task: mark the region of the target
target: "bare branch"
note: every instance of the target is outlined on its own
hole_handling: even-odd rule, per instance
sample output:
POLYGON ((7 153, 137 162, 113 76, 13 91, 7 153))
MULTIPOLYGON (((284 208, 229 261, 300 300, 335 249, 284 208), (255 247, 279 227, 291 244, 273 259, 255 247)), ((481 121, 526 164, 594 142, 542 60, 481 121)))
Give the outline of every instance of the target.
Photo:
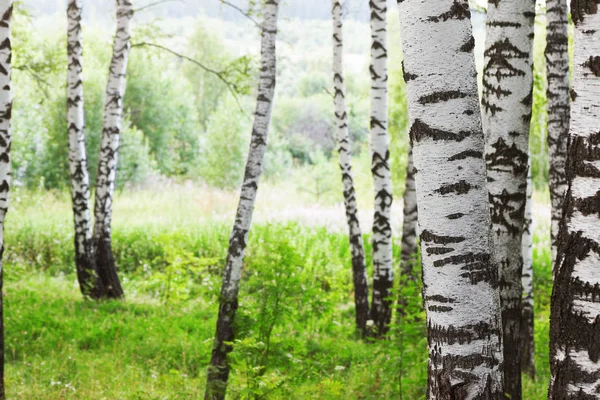
POLYGON ((158 1, 148 4, 137 9, 134 9, 134 13, 138 13, 142 11, 164 3, 173 2, 178 2, 185 3, 185 1, 183 0, 162 0, 158 1))
POLYGON ((324 92, 333 98, 335 98, 335 95, 332 93, 331 92, 327 87, 323 86, 322 88, 324 92))
POLYGON ((241 112, 247 117, 249 117, 248 115, 242 107, 240 103, 237 91, 237 86, 227 80, 223 73, 210 68, 206 66, 200 62, 187 56, 174 51, 164 46, 158 44, 145 42, 140 43, 132 44, 131 48, 136 47, 154 47, 160 49, 169 53, 179 58, 183 59, 192 63, 196 65, 205 71, 210 73, 214 75, 225 84, 231 94, 236 102, 241 112))
POLYGON ((47 89, 53 86, 49 82, 42 78, 42 77, 29 67, 25 65, 12 66, 12 68, 20 71, 27 72, 30 76, 34 78, 39 89, 45 94, 46 98, 50 97, 47 89))
POLYGON ((250 15, 250 14, 234 4, 226 0, 217 0, 219 1, 223 4, 227 5, 241 13, 243 15, 251 21, 259 28, 262 26, 250 15))

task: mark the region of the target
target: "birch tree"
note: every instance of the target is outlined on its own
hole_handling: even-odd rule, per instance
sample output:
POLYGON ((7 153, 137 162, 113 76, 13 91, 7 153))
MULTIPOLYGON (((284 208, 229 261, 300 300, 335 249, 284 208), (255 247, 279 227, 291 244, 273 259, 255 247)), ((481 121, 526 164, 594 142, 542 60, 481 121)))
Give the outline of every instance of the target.
POLYGON ((521 399, 520 332, 522 289, 521 284, 522 272, 521 239, 526 201, 529 133, 532 108, 533 70, 532 66, 533 32, 535 17, 535 0, 504 0, 489 2, 486 25, 486 41, 484 55, 483 91, 482 97, 484 134, 486 138, 485 158, 487 169, 493 240, 495 249, 494 262, 498 264, 500 276, 500 292, 502 308, 505 390, 513 400, 521 399))
POLYGON ((356 322, 357 327, 364 335, 366 331, 366 324, 369 318, 368 289, 363 240, 358 218, 358 213, 351 164, 351 146, 348 128, 348 118, 345 101, 346 91, 343 70, 343 38, 342 5, 341 0, 332 0, 333 34, 333 73, 336 138, 342 176, 344 202, 349 230, 349 236, 352 258, 352 267, 355 296, 356 322))
POLYGON ((410 136, 413 149, 423 272, 424 302, 427 314, 429 361, 428 399, 504 399, 502 370, 503 364, 498 270, 492 259, 492 243, 489 231, 490 220, 484 158, 484 138, 481 124, 469 6, 467 1, 443 0, 400 0, 398 4, 401 23, 410 120, 410 136))
POLYGON ((264 157, 266 150, 273 100, 275 91, 277 67, 276 58, 276 41, 279 0, 266 0, 264 4, 261 44, 261 65, 256 108, 248 157, 237 211, 233 228, 230 236, 228 253, 221 290, 219 311, 210 365, 208 369, 207 383, 205 395, 205 400, 221 400, 225 398, 230 368, 227 357, 232 350, 231 344, 236 336, 233 325, 238 306, 238 298, 242 267, 260 177, 262 173, 264 157))
POLYGON ((411 279, 415 279, 413 270, 415 259, 417 252, 417 224, 418 216, 416 192, 414 177, 414 170, 412 148, 409 151, 404 195, 403 200, 403 224, 402 237, 401 260, 402 273, 411 279))
POLYGON ((386 0, 371 0, 369 4, 371 13, 370 23, 372 44, 370 72, 371 76, 371 111, 370 128, 371 132, 372 170, 375 191, 373 233, 372 239, 373 253, 373 291, 371 309, 371 318, 374 322, 379 336, 384 335, 388 330, 388 326, 391 319, 390 292, 393 286, 391 212, 392 198, 391 177, 389 165, 388 107, 387 23, 387 9, 386 0))
POLYGON ((547 35, 545 52, 548 84, 547 93, 548 128, 548 147, 550 168, 549 173, 549 183, 551 202, 551 224, 552 258, 553 267, 557 264, 557 240, 560 221, 562 217, 563 201, 567 185, 565 171, 569 130, 570 97, 568 37, 569 22, 568 18, 569 12, 566 0, 546 0, 547 35))
POLYGON ((126 84, 126 74, 130 49, 130 37, 131 21, 134 13, 132 3, 128 0, 116 0, 117 26, 113 47, 113 51, 105 97, 103 125, 96 181, 95 205, 94 209, 95 221, 93 236, 95 255, 98 273, 105 288, 105 296, 109 298, 122 298, 124 294, 117 272, 111 245, 111 231, 112 209, 116 179, 120 138, 123 116, 123 106, 126 84))
POLYGON ((67 10, 68 29, 67 34, 68 67, 67 76, 67 113, 69 160, 69 168, 71 179, 71 191, 75 233, 74 237, 75 245, 75 260, 78 279, 82 295, 97 298, 102 296, 103 292, 101 282, 98 278, 93 254, 92 241, 92 227, 91 214, 89 206, 90 192, 90 182, 88 170, 85 133, 84 99, 83 80, 83 58, 81 21, 82 15, 82 0, 69 0, 67 10))
POLYGON ((528 374, 533 379, 535 376, 535 347, 534 324, 533 262, 532 251, 532 239, 533 227, 532 210, 533 206, 532 199, 532 193, 531 168, 530 166, 527 178, 527 194, 522 237, 522 250, 523 266, 522 281, 523 293, 521 323, 521 366, 523 371, 528 374))
POLYGON ((597 2, 573 2, 571 8, 572 19, 575 24, 574 48, 573 99, 571 106, 570 133, 566 171, 568 185, 565 198, 564 215, 560 228, 558 252, 559 267, 556 272, 551 304, 550 351, 552 379, 550 389, 550 398, 557 400, 568 399, 597 399, 600 385, 600 265, 600 147, 600 19, 597 2))
POLYGON ((12 54, 11 37, 11 22, 13 7, 13 0, 0 0, 0 115, 0 341, 0 399, 5 400, 4 370, 5 356, 3 292, 3 263, 2 256, 4 252, 4 223, 9 204, 9 191, 11 183, 11 163, 10 152, 12 136, 11 131, 11 112, 12 108, 11 77, 11 60, 12 54))

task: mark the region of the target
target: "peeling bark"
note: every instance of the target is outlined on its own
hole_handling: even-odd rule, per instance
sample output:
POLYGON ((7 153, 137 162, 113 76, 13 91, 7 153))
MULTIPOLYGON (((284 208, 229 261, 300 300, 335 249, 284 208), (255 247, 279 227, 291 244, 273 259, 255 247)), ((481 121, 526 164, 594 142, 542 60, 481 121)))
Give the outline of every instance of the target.
POLYGON ((575 46, 573 88, 577 95, 571 106, 571 119, 566 170, 568 184, 565 199, 563 219, 560 226, 558 253, 559 266, 556 270, 551 306, 550 350, 551 372, 550 398, 557 400, 582 399, 599 399, 600 381, 600 253, 600 173, 600 69, 600 19, 597 1, 573 1, 570 6, 575 24, 575 46))
POLYGON ((532 110, 533 70, 533 44, 535 13, 535 0, 504 0, 489 3, 486 24, 486 42, 484 54, 483 91, 482 99, 484 132, 486 139, 485 155, 494 247, 494 262, 499 266, 503 332, 505 392, 514 400, 522 399, 521 380, 520 334, 522 287, 522 234, 526 201, 529 133, 532 110))
POLYGON ((11 163, 10 152, 12 136, 11 127, 11 112, 12 108, 11 77, 12 63, 11 65, 12 49, 11 42, 12 38, 11 25, 13 6, 12 0, 0 0, 0 92, 0 399, 6 399, 5 390, 4 372, 5 358, 5 344, 3 296, 3 262, 2 258, 4 253, 4 224, 9 205, 9 191, 11 183, 11 163))
POLYGON ((111 245, 111 226, 119 147, 123 116, 123 104, 126 86, 126 76, 130 47, 130 39, 131 21, 134 13, 131 0, 116 0, 117 16, 117 26, 109 75, 105 97, 103 127, 97 173, 95 201, 94 247, 97 270, 104 287, 104 297, 113 298, 123 298, 124 294, 118 275, 111 245))
POLYGON ((370 0, 369 4, 371 13, 370 23, 372 40, 370 73, 371 77, 371 120, 370 124, 371 136, 372 164, 371 168, 374 182, 375 198, 375 205, 372 240, 373 246, 373 289, 371 309, 371 317, 380 337, 388 333, 391 316, 391 291, 394 281, 392 259, 392 243, 391 212, 392 198, 391 177, 389 163, 389 143, 387 114, 388 110, 387 22, 387 9, 386 0, 370 0))
POLYGON ((369 317, 368 289, 363 240, 358 218, 358 213, 351 164, 351 146, 348 128, 348 118, 345 101, 346 91, 343 70, 343 40, 342 7, 341 0, 332 0, 333 34, 333 81, 335 93, 334 98, 336 133, 336 138, 342 175, 343 192, 346 215, 349 228, 349 238, 352 257, 352 265, 356 313, 356 326, 365 336, 367 322, 369 317))
POLYGON ((490 220, 485 165, 482 155, 484 150, 484 137, 480 118, 475 63, 472 50, 464 51, 473 40, 468 1, 440 0, 400 0, 398 4, 401 21, 405 74, 411 77, 407 82, 411 143, 413 148, 424 289, 424 301, 427 314, 429 358, 428 399, 503 399, 503 358, 498 269, 492 261, 492 243, 489 231, 490 220), (458 92, 462 95, 447 95, 458 92))
POLYGON ((81 21, 82 15, 82 0, 69 0, 67 10, 68 27, 67 36, 68 65, 67 80, 67 115, 70 177, 71 177, 71 191, 74 222, 75 261, 78 280, 82 294, 94 298, 102 297, 103 290, 102 283, 97 273, 92 244, 92 227, 91 214, 89 206, 90 192, 90 182, 88 170, 85 133, 84 99, 83 80, 83 57, 81 21))
POLYGON ((533 226, 532 213, 533 204, 532 201, 532 192, 531 169, 530 167, 527 179, 527 196, 522 237, 522 251, 523 265, 522 282, 523 292, 521 322, 521 365, 523 372, 528 374, 532 379, 535 378, 535 347, 534 324, 534 313, 533 272, 532 241, 533 226))
POLYGON ((570 80, 568 42, 568 11, 567 0, 547 0, 546 7, 547 33, 545 50, 548 86, 547 95, 548 129, 549 177, 549 185, 551 201, 551 230, 553 271, 557 263, 557 241, 560 221, 562 217, 563 201, 567 185, 565 169, 569 131, 570 111, 570 80))
POLYGON ((276 41, 279 0, 267 0, 264 4, 261 45, 261 70, 251 140, 239 202, 234 225, 230 236, 228 254, 221 290, 219 311, 210 365, 208 369, 207 383, 205 395, 205 400, 221 400, 225 399, 230 368, 227 358, 232 349, 231 343, 235 339, 234 322, 238 306, 238 296, 244 258, 260 176, 263 170, 264 157, 267 147, 267 141, 276 82, 276 41))

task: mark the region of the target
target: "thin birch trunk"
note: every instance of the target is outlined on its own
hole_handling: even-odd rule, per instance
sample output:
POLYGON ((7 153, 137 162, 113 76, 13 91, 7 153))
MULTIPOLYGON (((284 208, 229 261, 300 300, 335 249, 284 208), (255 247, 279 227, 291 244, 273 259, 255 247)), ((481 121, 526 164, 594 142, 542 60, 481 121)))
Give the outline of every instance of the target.
POLYGON ((90 190, 86 148, 84 107, 82 37, 81 23, 82 13, 82 0, 69 0, 67 9, 68 27, 67 45, 68 55, 67 90, 67 110, 69 161, 69 165, 71 180, 71 189, 74 224, 75 260, 78 279, 82 295, 97 298, 102 296, 103 289, 96 270, 92 247, 92 227, 91 214, 89 206, 90 190))
POLYGON ((416 280, 413 270, 418 250, 417 245, 417 228, 418 214, 414 174, 414 170, 412 148, 410 148, 409 151, 404 196, 403 218, 402 244, 401 253, 401 266, 402 271, 409 279, 416 280))
POLYGON ((261 50, 261 71, 259 81, 258 94, 251 140, 243 182, 235 222, 230 236, 228 254, 221 291, 219 311, 210 365, 208 369, 207 385, 205 395, 205 400, 223 400, 225 397, 230 368, 227 358, 232 349, 231 343, 235 339, 234 321, 238 305, 239 286, 242 272, 243 260, 250 229, 259 180, 263 170, 264 157, 267 147, 267 140, 276 83, 276 41, 279 0, 266 0, 263 11, 264 19, 262 27, 261 50))
POLYGON ((98 273, 105 288, 105 296, 109 298, 122 298, 124 295, 118 275, 111 245, 111 231, 112 209, 117 170, 119 146, 123 115, 123 103, 126 86, 126 74, 130 49, 130 37, 131 21, 134 13, 132 3, 128 0, 117 0, 117 26, 109 75, 105 97, 103 127, 96 181, 94 241, 94 248, 98 273))
POLYGON ((373 289, 371 309, 371 316, 379 336, 383 336, 389 329, 389 325, 391 318, 391 292, 393 281, 391 213, 392 198, 391 177, 389 165, 388 108, 387 24, 387 9, 386 0, 369 0, 371 15, 370 24, 372 37, 370 70, 371 78, 371 113, 370 128, 371 132, 372 170, 375 194, 373 232, 372 240, 373 248, 373 289))
POLYGON ((4 224, 9 205, 9 191, 11 183, 11 163, 10 152, 12 136, 11 127, 12 96, 11 89, 11 60, 12 54, 11 37, 11 22, 13 7, 13 0, 0 0, 0 50, 0 89, 0 124, 0 400, 6 399, 5 390, 4 372, 5 358, 4 321, 3 294, 3 262, 2 258, 4 251, 4 224))
POLYGON ((348 119, 345 102, 346 91, 343 72, 343 40, 342 7, 341 0, 332 0, 333 32, 333 81, 335 92, 334 98, 336 127, 336 134, 342 177, 344 201, 349 231, 349 238, 351 250, 356 313, 356 324, 361 333, 366 334, 366 325, 369 318, 368 289, 363 239, 359 223, 356 199, 351 164, 351 146, 348 128, 348 119))
POLYGON ((527 196, 523 230, 522 235, 522 248, 523 266, 522 281, 523 293, 521 323, 521 336, 522 340, 521 357, 521 365, 523 372, 528 374, 532 379, 535 378, 535 347, 534 324, 534 313, 533 272, 532 241, 533 226, 532 213, 533 204, 532 197, 532 192, 531 169, 530 167, 527 179, 527 196))
POLYGON ((551 307, 550 350, 552 380, 550 388, 550 398, 556 400, 579 399, 600 399, 600 228, 600 29, 600 15, 597 2, 572 2, 571 13, 575 26, 575 47, 573 83, 574 94, 571 110, 569 142, 566 169, 568 186, 565 198, 564 215, 560 228, 558 252, 559 267, 556 271, 551 307))
POLYGON ((567 0, 546 0, 547 33, 545 50, 548 86, 547 93, 548 128, 549 178, 549 185, 551 201, 551 230, 553 271, 558 263, 556 259, 558 234, 560 221, 562 217, 563 201, 567 185, 565 169, 569 131, 570 109, 570 97, 569 92, 570 88, 568 40, 569 23, 568 18, 569 13, 567 0))
POLYGON ((533 70, 532 66, 533 60, 532 54, 535 16, 535 0, 504 0, 489 2, 486 25, 486 42, 484 56, 483 92, 482 99, 484 132, 486 139, 486 158, 492 229, 494 244, 494 261, 499 266, 503 332, 505 392, 514 400, 521 400, 521 383, 520 330, 522 289, 521 285, 522 271, 522 234, 526 202, 529 134, 532 109, 533 70))
POLYGON ((423 271, 424 301, 427 314, 429 358, 428 399, 503 399, 503 361, 498 270, 492 259, 492 243, 489 230, 490 220, 485 165, 483 158, 484 142, 480 115, 469 5, 467 1, 441 0, 400 0, 399 4, 410 119, 410 135, 413 148, 423 271))

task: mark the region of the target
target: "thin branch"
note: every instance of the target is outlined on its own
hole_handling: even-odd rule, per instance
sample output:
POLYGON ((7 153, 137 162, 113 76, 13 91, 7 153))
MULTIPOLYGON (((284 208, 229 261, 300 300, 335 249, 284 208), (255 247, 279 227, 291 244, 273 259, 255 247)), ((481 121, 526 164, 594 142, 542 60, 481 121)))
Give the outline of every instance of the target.
POLYGON ((18 70, 29 73, 34 79, 36 81, 37 85, 41 91, 45 94, 46 98, 50 98, 47 88, 52 86, 49 82, 42 78, 42 77, 29 67, 25 65, 21 65, 17 66, 16 65, 12 67, 13 69, 18 70))
POLYGON ((196 65, 205 71, 210 73, 214 75, 225 84, 228 89, 232 95, 238 106, 240 110, 245 116, 249 118, 248 114, 245 111, 241 105, 238 96, 237 90, 237 86, 233 84, 227 80, 223 73, 212 69, 206 66, 198 61, 187 56, 174 51, 164 46, 157 44, 145 42, 140 43, 132 44, 131 48, 145 46, 158 48, 171 54, 177 57, 188 61, 196 65))
POLYGON ((250 14, 234 4, 233 4, 226 0, 219 0, 221 3, 227 5, 241 13, 243 15, 251 21, 259 28, 262 26, 250 15, 250 14))
POLYGON ((329 91, 329 89, 327 87, 323 86, 322 88, 324 92, 333 98, 335 98, 335 95, 329 91))
POLYGON ((134 13, 138 13, 142 11, 164 3, 173 2, 178 2, 185 3, 185 1, 181 0, 162 0, 158 1, 148 4, 137 9, 134 9, 134 13))

